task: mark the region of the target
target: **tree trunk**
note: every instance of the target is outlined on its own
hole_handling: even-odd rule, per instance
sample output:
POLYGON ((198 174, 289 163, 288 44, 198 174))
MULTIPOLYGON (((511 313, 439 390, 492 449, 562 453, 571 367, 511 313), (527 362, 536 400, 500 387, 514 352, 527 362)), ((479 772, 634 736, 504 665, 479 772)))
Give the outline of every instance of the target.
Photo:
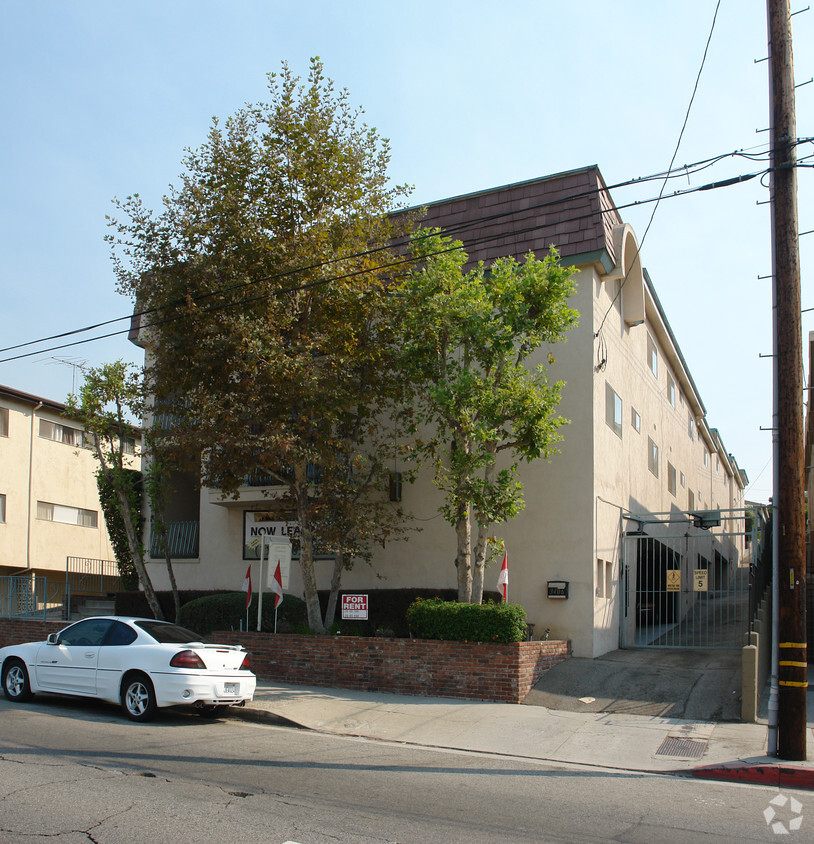
POLYGON ((145 486, 150 502, 150 509, 153 515, 154 523, 164 547, 164 557, 173 599, 176 624, 180 615, 180 598, 172 564, 171 551, 168 539, 166 512, 167 483, 158 460, 154 459, 150 466, 149 476, 145 477, 145 486))
POLYGON ((457 552, 455 564, 457 568, 458 602, 467 603, 471 601, 472 587, 471 556, 471 525, 469 508, 468 504, 460 504, 455 527, 457 540, 457 552))
POLYGON ((473 558, 473 576, 471 602, 478 604, 483 602, 484 579, 485 573, 485 561, 488 530, 489 526, 479 525, 473 558))
POLYGON ((339 591, 341 586, 341 577, 344 566, 344 553, 338 552, 335 557, 331 583, 331 587, 325 615, 325 628, 329 631, 335 620, 335 614, 339 591))
POLYGON ((295 469, 294 490, 300 533, 300 565, 302 573, 308 623, 312 632, 322 634, 326 632, 319 602, 313 556, 313 535, 311 529, 308 510, 308 491, 307 466, 305 460, 296 462, 295 469))
POLYGON ((164 620, 164 616, 145 565, 144 558, 142 537, 138 526, 133 524, 133 515, 126 485, 122 466, 112 467, 106 462, 99 434, 93 431, 94 450, 102 472, 110 487, 115 493, 119 505, 134 566, 142 589, 151 611, 156 619, 164 620))
POLYGON ((180 596, 178 590, 173 568, 169 546, 165 530, 164 537, 165 561, 173 598, 175 614, 174 621, 178 623, 180 615, 180 596))
POLYGON ((116 493, 122 512, 122 516, 135 568, 142 588, 149 606, 155 618, 164 621, 164 616, 145 565, 141 538, 137 533, 133 522, 129 499, 125 490, 116 487, 116 493))
MULTIPOLYGON (((473 557, 473 570, 472 603, 482 604, 483 599, 483 592, 485 572, 485 562, 488 533, 492 523, 486 524, 482 523, 483 514, 475 513, 478 525, 478 532, 473 557)), ((493 482, 495 467, 494 459, 496 443, 492 442, 486 450, 492 455, 492 461, 485 466, 484 477, 486 488, 490 487, 493 482)))

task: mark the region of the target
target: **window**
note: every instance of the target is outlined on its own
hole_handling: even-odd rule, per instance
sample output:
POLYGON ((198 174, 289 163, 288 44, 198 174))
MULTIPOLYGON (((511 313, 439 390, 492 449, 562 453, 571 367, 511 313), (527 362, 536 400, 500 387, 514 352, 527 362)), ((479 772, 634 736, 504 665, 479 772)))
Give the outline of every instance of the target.
POLYGON ((37 501, 37 519, 94 528, 98 528, 98 516, 96 511, 39 501, 37 501))
POLYGON ((122 444, 123 453, 131 455, 135 455, 135 439, 131 437, 125 437, 127 436, 121 438, 122 444))
POLYGON ((94 647, 101 646, 107 632, 113 622, 109 619, 99 618, 82 620, 74 624, 63 631, 59 634, 59 644, 67 646, 94 647))
POLYGON ((657 478, 659 477, 659 450, 657 444, 648 436, 648 467, 651 473, 657 478))
POLYGON ((673 408, 677 407, 676 406, 676 385, 674 379, 668 373, 667 378, 668 401, 673 408))
POLYGON ((104 646, 121 646, 131 644, 137 637, 137 631, 119 621, 114 621, 107 633, 104 642, 104 646))
POLYGON ((647 336, 647 345, 648 365, 653 375, 658 379, 658 352, 654 341, 650 335, 647 336))
POLYGON ((80 447, 85 447, 85 443, 83 433, 81 430, 64 425, 52 422, 45 419, 40 419, 39 424, 39 436, 73 446, 80 447))
POLYGON ((677 490, 677 475, 676 468, 672 464, 668 462, 668 476, 667 480, 668 490, 673 496, 676 496, 677 490))
POLYGON ((705 448, 704 450, 704 466, 707 467, 709 466, 709 453, 705 448))
POLYGON ((680 474, 680 484, 683 489, 686 485, 686 480, 685 475, 682 471, 680 474))
POLYGON ((688 490, 688 509, 691 511, 695 509, 695 495, 693 490, 688 490))
POLYGON ((0 407, 0 436, 8 437, 9 413, 8 408, 0 407))
POLYGON ((688 434, 691 441, 694 441, 695 424, 691 412, 688 411, 688 434))
POLYGON ((635 408, 631 407, 631 425, 639 434, 641 430, 641 418, 639 414, 635 408))
POLYGON ((608 599, 612 596, 613 580, 613 562, 596 559, 596 578, 595 597, 600 598, 608 599))
POLYGON ((622 400, 609 384, 606 381, 606 422, 621 439, 622 435, 622 400))
POLYGON ((0 494, 0 523, 6 523, 6 494, 0 494))

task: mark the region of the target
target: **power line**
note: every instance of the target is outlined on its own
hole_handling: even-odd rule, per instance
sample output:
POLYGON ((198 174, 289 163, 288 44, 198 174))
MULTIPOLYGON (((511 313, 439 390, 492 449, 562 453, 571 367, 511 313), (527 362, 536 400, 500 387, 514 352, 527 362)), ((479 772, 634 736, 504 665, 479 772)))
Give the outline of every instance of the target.
MULTIPOLYGON (((721 154, 660 173, 628 179, 611 185, 588 190, 533 205, 522 210, 527 213, 573 200, 640 184, 659 179, 687 178, 727 158, 741 157, 753 160, 768 160, 771 152, 764 144, 745 151, 741 149, 721 154), (754 153, 750 150, 765 149, 762 153, 754 153)), ((332 265, 338 262, 371 255, 384 250, 408 245, 406 240, 396 240, 391 243, 279 273, 242 282, 198 296, 195 301, 256 284, 332 265)), ((155 309, 145 309, 80 328, 1 348, 0 354, 29 346, 84 333, 108 325, 153 313, 155 309)), ((446 235, 519 213, 516 209, 512 209, 445 228, 446 235)), ((167 302, 163 307, 186 304, 187 298, 167 302)), ((814 138, 797 139, 796 144, 811 143, 814 138)), ((117 335, 123 331, 100 336, 98 340, 117 335)), ((616 208, 623 208, 642 203, 630 203, 616 208)), ((16 359, 11 357, 0 362, 16 359)), ((396 216, 406 212, 395 212, 396 216)))
MULTIPOLYGON (((682 125, 669 166, 666 172, 669 174, 672 170, 689 118, 690 113, 698 88, 700 80, 706 61, 720 6, 720 0, 718 0, 714 13, 712 22, 690 100, 687 107, 682 125)), ((657 210, 661 201, 667 182, 667 177, 665 176, 657 199, 642 237, 637 246, 636 253, 631 263, 631 269, 635 265, 653 222, 657 210)), ((617 292, 603 317, 594 337, 598 337, 601 332, 605 322, 617 299, 620 296, 630 269, 621 282, 617 292)))
MULTIPOLYGON (((669 194, 661 193, 658 197, 617 205, 605 211, 593 211, 567 218, 566 222, 573 221, 628 208, 641 206, 667 199, 671 199, 720 187, 725 187, 755 178, 765 171, 745 174, 730 180, 674 191, 669 194)), ((370 269, 362 269, 349 273, 326 277, 304 284, 264 293, 256 297, 242 299, 226 304, 219 304, 202 312, 207 313, 234 308, 273 297, 307 290, 372 272, 370 269)), ((192 299, 196 303, 215 295, 220 295, 239 289, 243 289, 262 282, 293 275, 343 260, 347 260, 380 251, 387 247, 377 247, 375 250, 335 259, 331 261, 237 284, 201 295, 192 299)), ((130 331, 130 327, 121 330, 8 357, 0 359, 0 364, 48 353, 126 334, 130 331)), ((77 330, 10 347, 0 352, 15 350, 30 345, 35 345, 53 339, 58 339, 83 331, 77 330)), ((189 312, 184 313, 151 322, 141 327, 146 329, 169 323, 177 320, 190 318, 189 312)), ((506 233, 502 232, 467 241, 466 248, 506 237, 506 233)), ((99 324, 100 326, 135 317, 147 316, 157 312, 159 308, 151 308, 99 324)), ((377 271, 413 263, 416 259, 405 257, 376 268, 377 271)), ((513 231, 514 237, 539 229, 539 224, 535 224, 513 231)), ((499 215, 493 215, 487 218, 479 218, 466 224, 466 227, 481 225, 499 215)), ((459 247, 451 247, 448 249, 440 250, 426 257, 455 250, 459 247)), ((178 300, 161 307, 165 309, 188 300, 178 300)), ((460 231, 463 226, 454 226, 442 232, 460 231)), ((558 204, 568 199, 560 199, 547 204, 558 204)), ((530 209, 522 209, 525 214, 530 209)), ((511 214, 519 213, 514 209, 511 214)), ((581 195, 574 195, 571 199, 581 195)))

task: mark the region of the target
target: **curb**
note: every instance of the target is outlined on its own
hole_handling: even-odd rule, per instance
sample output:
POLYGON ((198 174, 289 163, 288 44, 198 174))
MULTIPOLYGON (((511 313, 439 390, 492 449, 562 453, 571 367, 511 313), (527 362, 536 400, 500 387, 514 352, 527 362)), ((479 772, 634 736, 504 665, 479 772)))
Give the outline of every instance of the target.
POLYGON ((704 766, 692 769, 692 776, 696 778, 765 785, 806 790, 814 790, 814 768, 779 764, 757 764, 727 763, 725 764, 704 766))
POLYGON ((238 719, 242 720, 300 729, 309 729, 302 724, 267 710, 254 707, 231 707, 229 711, 229 715, 238 719))

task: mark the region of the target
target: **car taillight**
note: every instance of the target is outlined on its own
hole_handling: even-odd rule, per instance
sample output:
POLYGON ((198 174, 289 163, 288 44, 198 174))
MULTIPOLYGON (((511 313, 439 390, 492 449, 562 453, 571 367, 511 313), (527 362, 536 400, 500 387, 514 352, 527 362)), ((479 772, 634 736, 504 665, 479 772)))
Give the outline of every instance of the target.
POLYGON ((247 652, 242 663, 239 670, 250 670, 251 667, 249 654, 247 652))
POLYGON ((175 667, 205 669, 206 667, 204 663, 198 655, 193 650, 184 650, 177 653, 170 662, 170 666, 175 667))

